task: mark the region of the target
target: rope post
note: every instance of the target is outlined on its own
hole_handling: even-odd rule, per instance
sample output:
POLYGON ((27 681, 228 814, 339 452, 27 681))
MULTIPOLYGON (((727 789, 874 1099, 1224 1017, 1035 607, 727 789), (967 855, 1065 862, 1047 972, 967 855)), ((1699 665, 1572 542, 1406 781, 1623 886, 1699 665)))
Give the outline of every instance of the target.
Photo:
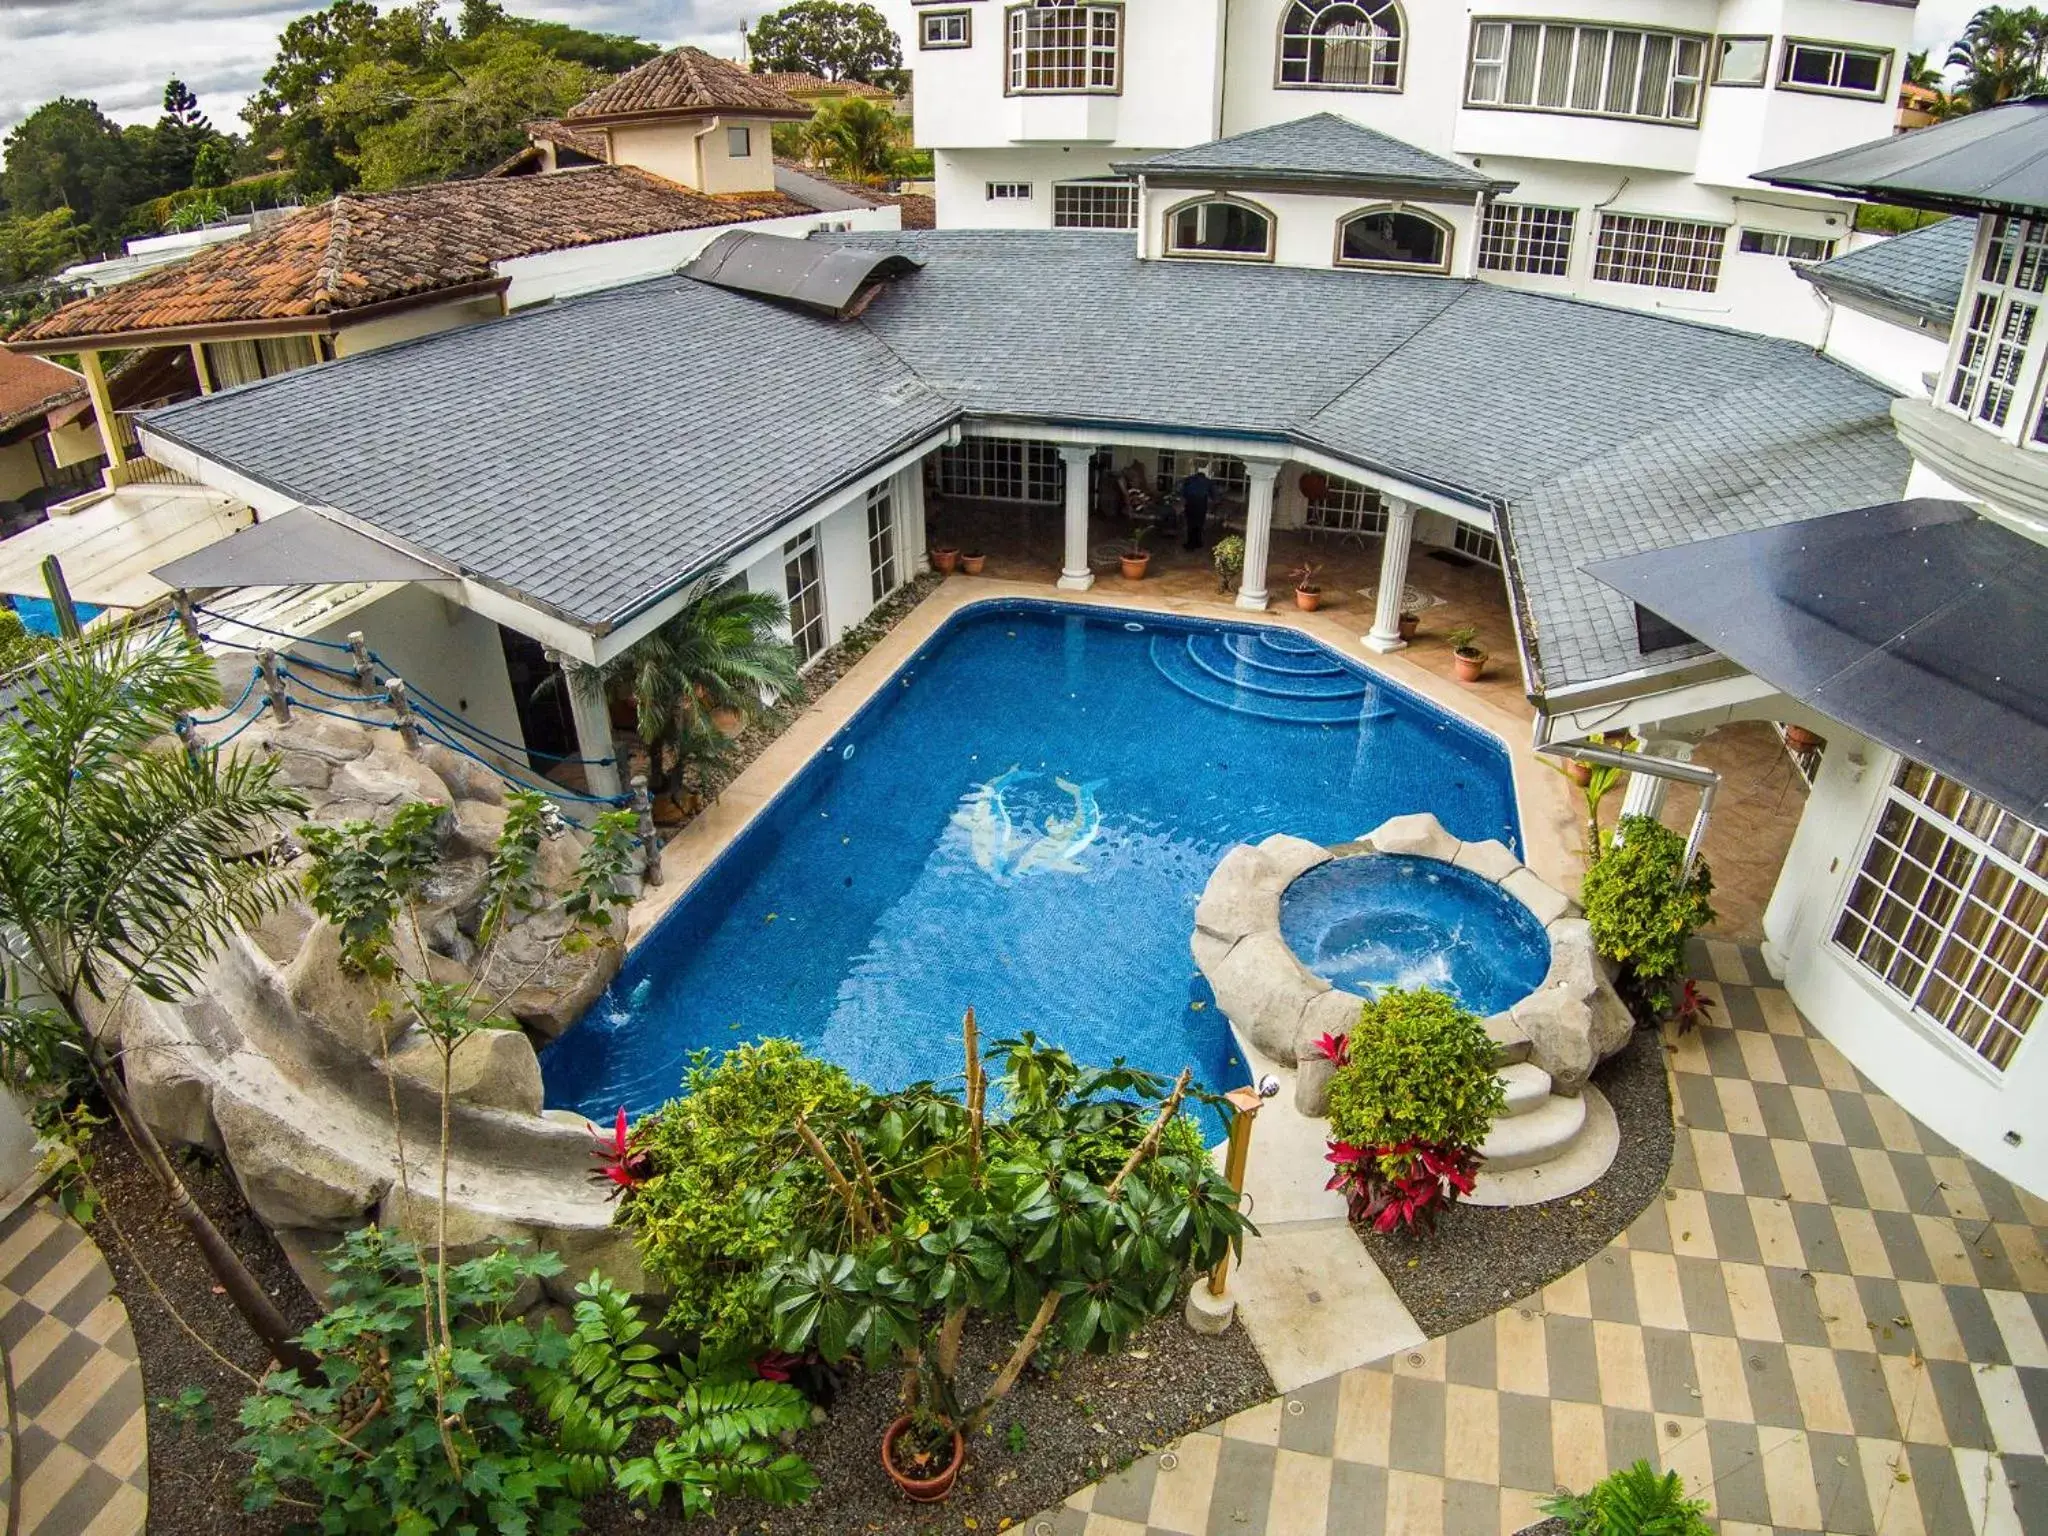
POLYGON ((362 631, 351 631, 345 636, 352 659, 358 689, 367 696, 377 692, 374 669, 362 631))
POLYGON ((637 816, 637 834, 643 850, 643 876, 649 887, 662 885, 661 844, 654 822, 647 774, 636 774, 631 781, 631 801, 637 816))
POLYGON ((196 647, 200 644, 200 633, 189 590, 180 588, 175 594, 176 616, 180 626, 189 642, 196 647))
POLYGON ((290 723, 290 702, 274 650, 266 648, 258 651, 258 664, 263 680, 270 708, 276 721, 281 724, 290 723))
POLYGON ((175 720, 175 730, 183 746, 189 761, 195 768, 201 764, 201 745, 196 735, 196 729, 191 716, 182 714, 175 720))
POLYGON ((408 750, 417 751, 419 747, 419 735, 416 721, 409 699, 406 684, 402 678, 393 677, 385 680, 384 687, 394 712, 396 725, 404 744, 408 750))

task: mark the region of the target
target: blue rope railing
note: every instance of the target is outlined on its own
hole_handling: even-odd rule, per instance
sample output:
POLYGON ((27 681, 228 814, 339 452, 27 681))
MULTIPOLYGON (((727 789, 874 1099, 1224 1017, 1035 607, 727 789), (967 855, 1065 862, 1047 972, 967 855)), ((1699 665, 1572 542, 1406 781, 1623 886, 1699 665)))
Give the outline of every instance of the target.
POLYGON ((311 692, 317 696, 339 702, 373 704, 389 701, 389 694, 384 692, 367 695, 357 693, 343 694, 322 687, 294 673, 288 668, 280 668, 280 677, 289 685, 294 685, 311 692))
POLYGON ((351 648, 348 644, 295 635, 243 618, 195 605, 194 612, 293 644, 302 643, 345 654, 351 653, 351 648))
POLYGON ((261 676, 261 667, 252 667, 249 680, 239 698, 219 714, 207 717, 192 717, 192 722, 196 727, 219 723, 233 717, 250 698, 261 676))
POLYGON ((516 787, 534 790, 566 801, 616 808, 631 804, 631 795, 602 797, 583 794, 545 780, 529 781, 515 776, 499 765, 489 762, 458 740, 439 729, 433 720, 417 720, 416 724, 423 736, 481 764, 516 787))
POLYGON ((413 693, 410 700, 417 711, 438 723, 506 751, 545 759, 552 762, 577 764, 585 766, 614 766, 617 760, 614 756, 592 759, 569 754, 555 754, 525 747, 495 735, 450 711, 426 694, 413 693))

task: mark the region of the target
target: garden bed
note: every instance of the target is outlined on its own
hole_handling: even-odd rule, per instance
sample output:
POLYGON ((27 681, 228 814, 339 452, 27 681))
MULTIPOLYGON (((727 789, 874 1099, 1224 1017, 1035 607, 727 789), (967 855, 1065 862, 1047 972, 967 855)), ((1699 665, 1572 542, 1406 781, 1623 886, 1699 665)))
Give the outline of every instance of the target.
MULTIPOLYGON (((1241 1326, 1212 1339, 1190 1335, 1176 1308, 1135 1333, 1125 1352, 1065 1358, 1048 1370, 1032 1368, 991 1415, 988 1430, 972 1444, 950 1501, 921 1507, 900 1497, 882 1468, 879 1450, 884 1429, 900 1413, 898 1372, 847 1370, 826 1422, 798 1438, 794 1448, 811 1462, 821 1485, 807 1504, 779 1509, 741 1500, 723 1501, 705 1531, 753 1536, 920 1536, 925 1533, 1021 1529, 1025 1520, 1184 1434, 1272 1397, 1275 1388, 1241 1326)), ((968 1330, 963 1355, 963 1395, 974 1401, 1014 1344, 1015 1330, 977 1326, 968 1330)), ((607 1498, 586 1505, 586 1528, 599 1536, 645 1532, 650 1523, 622 1500, 607 1498)))
POLYGON ((1531 1293, 1593 1257, 1629 1225, 1663 1188, 1673 1152, 1673 1120, 1662 1044, 1657 1030, 1638 1028, 1624 1048, 1594 1071, 1592 1081, 1609 1098, 1618 1122, 1620 1145, 1609 1171, 1580 1194, 1528 1207, 1485 1207, 1460 1203, 1439 1214, 1436 1231, 1384 1234, 1359 1226, 1361 1239, 1427 1337, 1438 1337, 1493 1313, 1508 1302, 1531 1293))
MULTIPOLYGON (((99 1127, 92 1138, 93 1174, 105 1207, 88 1229, 104 1255, 132 1323, 148 1401, 149 1529, 151 1536, 271 1536, 283 1527, 276 1514, 243 1514, 241 1482, 249 1460, 233 1448, 242 1433, 235 1419, 248 1385, 180 1326, 141 1275, 134 1254, 145 1254, 149 1276, 210 1348, 255 1376, 263 1373, 269 1356, 216 1285, 197 1249, 124 1136, 111 1126, 99 1127), (193 1386, 204 1391, 205 1401, 179 1405, 180 1395, 193 1386)), ((273 1238, 249 1210, 224 1166, 200 1154, 173 1154, 192 1195, 246 1262, 294 1327, 306 1326, 319 1310, 273 1238)))

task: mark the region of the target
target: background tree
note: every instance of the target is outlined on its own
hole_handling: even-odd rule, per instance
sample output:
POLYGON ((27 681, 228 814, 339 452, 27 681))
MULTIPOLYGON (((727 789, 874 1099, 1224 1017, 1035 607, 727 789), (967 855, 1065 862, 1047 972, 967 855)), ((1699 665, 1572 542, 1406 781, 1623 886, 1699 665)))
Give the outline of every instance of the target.
POLYGON ((201 152, 219 136, 186 83, 174 77, 167 82, 162 99, 163 111, 151 133, 142 158, 150 182, 147 195, 162 195, 194 185, 196 165, 201 152))
POLYGON ((1930 64, 1930 50, 1920 50, 1910 53, 1907 57, 1900 80, 1901 90, 1910 87, 1928 90, 1940 90, 1944 82, 1942 71, 1930 64))
POLYGON ((832 80, 853 80, 896 90, 902 79, 902 55, 897 35, 885 16, 873 6, 841 0, 802 0, 763 17, 746 36, 753 69, 762 72, 806 72, 832 80))
POLYGON ((1988 5, 1973 16, 1962 37, 1952 46, 1947 59, 1948 66, 1964 71, 1958 94, 1975 111, 2042 89, 2044 62, 2048 57, 2048 17, 2032 6, 2016 9, 1988 5))
POLYGON ((845 179, 873 183, 883 182, 895 174, 898 161, 909 142, 905 123, 888 103, 861 97, 851 97, 821 104, 809 123, 801 125, 800 141, 806 158, 845 179))
POLYGON ((195 156, 190 185, 203 188, 216 188, 224 186, 235 176, 236 151, 233 142, 224 136, 217 136, 200 147, 195 156))
MULTIPOLYGON (((78 224, 71 209, 62 207, 40 215, 0 218, 0 286, 25 283, 50 274, 86 257, 90 232, 78 224)), ((10 327, 0 318, 0 334, 10 327)))
POLYGON ((35 216, 65 207, 102 242, 120 230, 129 204, 135 200, 139 181, 134 144, 89 100, 61 96, 37 108, 8 135, 4 144, 4 170, 0 170, 0 187, 13 214, 35 216))

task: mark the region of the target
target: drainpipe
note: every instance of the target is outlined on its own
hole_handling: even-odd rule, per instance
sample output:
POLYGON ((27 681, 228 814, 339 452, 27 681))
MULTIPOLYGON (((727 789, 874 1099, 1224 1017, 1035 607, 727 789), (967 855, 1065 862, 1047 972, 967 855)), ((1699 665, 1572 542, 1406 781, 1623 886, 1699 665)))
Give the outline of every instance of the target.
POLYGON ((1700 789, 1700 800, 1686 844, 1680 879, 1690 879, 1702 843, 1721 776, 1715 770, 1693 763, 1593 745, 1587 742, 1538 744, 1535 750, 1541 754, 1693 785, 1700 789))
POLYGON ((704 153, 704 140, 722 125, 722 115, 713 115, 693 136, 693 158, 697 181, 696 191, 706 193, 706 171, 704 153))

